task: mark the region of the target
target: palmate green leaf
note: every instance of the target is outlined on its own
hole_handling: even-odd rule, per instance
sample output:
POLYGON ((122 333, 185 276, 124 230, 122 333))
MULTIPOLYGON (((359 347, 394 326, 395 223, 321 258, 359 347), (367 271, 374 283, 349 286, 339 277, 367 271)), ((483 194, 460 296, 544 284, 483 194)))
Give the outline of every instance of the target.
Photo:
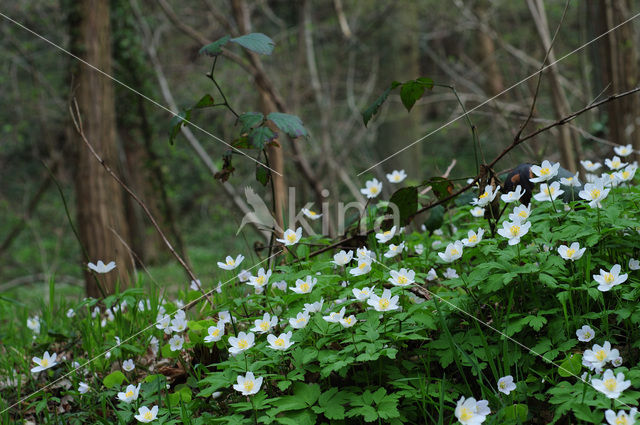
POLYGON ((106 388, 110 388, 121 385, 126 379, 125 375, 120 371, 118 370, 113 372, 108 375, 103 379, 103 383, 106 388))
POLYGON ((199 50, 199 54, 204 54, 213 57, 222 54, 222 47, 227 44, 230 40, 230 35, 225 35, 225 36, 214 42, 204 46, 199 50))
POLYGON ((432 89, 434 84, 432 79, 428 78, 422 77, 424 78, 419 78, 413 81, 410 81, 403 83, 400 94, 401 100, 407 111, 410 111, 416 102, 418 100, 422 97, 426 89, 432 89))
POLYGON ((582 354, 571 354, 561 363, 558 368, 558 372, 559 376, 564 377, 579 376, 582 368, 582 354))
POLYGON ((241 125, 241 132, 244 133, 248 132, 254 127, 261 123, 264 119, 264 115, 259 112, 247 112, 242 114, 238 117, 238 121, 241 125))
POLYGON ((382 104, 385 102, 392 90, 393 90, 402 84, 397 81, 393 81, 389 87, 375 100, 373 104, 366 109, 362 114, 364 124, 366 127, 368 123, 379 110, 382 104))
POLYGON ((242 36, 231 39, 228 41, 238 44, 247 49, 256 53, 265 55, 269 55, 272 53, 275 46, 275 42, 269 37, 262 33, 251 33, 242 36))
POLYGON ((302 122, 299 117, 294 115, 277 112, 273 112, 267 115, 267 119, 271 121, 281 130, 293 138, 303 137, 307 137, 308 133, 302 122))
POLYGON ((515 404, 505 407, 503 411, 506 419, 508 420, 522 423, 526 421, 528 414, 528 406, 524 404, 515 404))
POLYGON ((264 148, 265 144, 271 142, 276 138, 276 134, 267 126, 261 126, 253 129, 249 134, 249 140, 251 147, 261 150, 264 148))

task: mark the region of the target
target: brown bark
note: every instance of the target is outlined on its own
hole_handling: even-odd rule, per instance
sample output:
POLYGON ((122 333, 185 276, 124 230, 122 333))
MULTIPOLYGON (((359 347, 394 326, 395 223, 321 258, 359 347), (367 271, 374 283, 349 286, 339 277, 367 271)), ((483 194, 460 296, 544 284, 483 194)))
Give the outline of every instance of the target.
MULTIPOLYGON (((79 233, 86 257, 84 266, 87 296, 96 297, 113 293, 119 279, 121 287, 130 284, 129 274, 134 267, 126 249, 118 239, 118 235, 129 242, 129 233, 123 207, 123 195, 119 186, 105 171, 76 134, 72 132, 74 145, 77 151, 75 182, 79 233), (98 260, 116 262, 117 267, 114 271, 98 276, 102 290, 86 266, 86 261, 94 262, 98 260)), ((110 80, 84 65, 78 65, 73 74, 73 92, 81 113, 85 133, 105 162, 117 169, 116 129, 113 86, 110 80)), ((73 48, 81 58, 105 72, 111 75, 111 48, 109 14, 109 0, 84 0, 77 4, 77 25, 72 30, 73 48)))

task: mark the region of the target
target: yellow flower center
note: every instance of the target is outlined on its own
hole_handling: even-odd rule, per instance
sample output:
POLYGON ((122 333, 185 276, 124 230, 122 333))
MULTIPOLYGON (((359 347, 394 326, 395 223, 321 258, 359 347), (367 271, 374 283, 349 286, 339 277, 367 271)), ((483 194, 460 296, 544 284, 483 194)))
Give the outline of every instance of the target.
POLYGON ((253 390, 254 386, 254 381, 248 380, 246 380, 243 385, 245 391, 248 392, 253 390))
POLYGON ((376 186, 372 186, 370 189, 370 191, 373 195, 374 194, 378 192, 378 188, 376 186))
POLYGON ((588 331, 584 333, 584 338, 586 339, 590 339, 591 337, 590 331, 589 333, 588 331))
POLYGON ((471 235, 468 239, 469 242, 476 242, 477 238, 477 235, 471 235))
POLYGON ((274 341, 274 345, 279 346, 281 347, 285 345, 285 341, 281 338, 279 338, 274 341))
POLYGON ((393 178, 394 181, 399 181, 400 179, 400 175, 394 175, 393 178))
POLYGON ((573 177, 570 177, 566 179, 568 182, 572 182, 573 181, 573 177))
POLYGON ((468 421, 473 418, 474 414, 471 410, 465 407, 464 406, 461 410, 460 415, 460 420, 463 421, 468 421))
POLYGON ((305 283, 301 283, 299 288, 304 292, 307 292, 309 289, 309 284, 305 283))
POLYGON ((362 270, 363 269, 367 266, 367 263, 363 262, 361 262, 358 267, 358 268, 362 270))
POLYGON ((266 276, 263 275, 259 276, 256 280, 258 284, 263 285, 265 282, 265 277, 266 276))
POLYGON ((485 198, 489 196, 488 192, 485 191, 482 195, 480 195, 479 199, 481 199, 485 198))
POLYGON ((240 339, 242 340, 238 341, 238 347, 242 349, 243 349, 247 348, 249 344, 248 343, 245 339, 240 339))
POLYGON ((214 329, 210 334, 210 336, 217 337, 219 335, 220 331, 218 328, 214 329))
POLYGON ((296 321, 297 323, 301 323, 306 322, 306 318, 302 317, 298 318, 296 321))
POLYGON ((566 256, 570 258, 575 254, 576 250, 574 249, 568 249, 566 253, 566 256))
POLYGON ((346 318, 344 318, 344 320, 347 324, 351 324, 352 320, 352 318, 350 317, 346 318))
POLYGON ((381 298, 379 301, 379 306, 381 310, 386 310, 389 306, 390 303, 388 299, 384 298, 381 298))
POLYGON ((404 275, 403 277, 402 275, 397 278, 397 282, 401 284, 404 284, 408 282, 408 280, 404 275))
POLYGON ((313 211, 309 210, 308 213, 309 211, 309 215, 313 216, 317 215, 317 213, 313 211))
POLYGON ((629 172, 625 170, 625 171, 622 172, 622 175, 623 179, 628 179, 630 175, 630 172, 629 172))
POLYGON ((151 411, 148 411, 143 415, 144 419, 148 420, 152 420, 153 419, 153 415, 151 411))
POLYGON ((521 211, 518 215, 523 218, 526 218, 528 215, 526 211, 521 211))
POLYGON ((451 250, 451 254, 452 256, 460 254, 459 253, 459 251, 457 249, 453 248, 451 250))
POLYGON ((613 378, 612 378, 605 380, 604 383, 603 383, 606 389, 612 392, 616 390, 617 386, 617 380, 613 378))
POLYGON ((550 171, 548 167, 547 167, 540 169, 540 175, 543 176, 549 175, 550 171))
POLYGON ((382 233, 384 234, 382 235, 387 236, 391 234, 391 231, 386 231, 382 233))
POLYGON ((615 161, 611 161, 613 162, 611 163, 613 168, 616 168, 620 166, 620 161, 616 160, 615 161))
POLYGON ((607 353, 603 350, 599 350, 595 355, 596 359, 601 362, 607 357, 607 353))
POLYGON ((605 273, 604 278, 604 279, 606 283, 612 283, 614 281, 614 277, 612 273, 605 273))
POLYGON ((265 331, 269 329, 269 323, 265 321, 262 321, 259 326, 263 331, 265 331))
POLYGON ((369 294, 368 290, 365 289, 361 291, 361 294, 366 295, 368 296, 369 294))
POLYGON ((41 367, 47 367, 49 363, 48 360, 43 358, 40 363, 41 367))
POLYGON ((232 259, 230 259, 226 261, 227 265, 231 266, 235 264, 235 261, 232 259))
POLYGON ((126 392, 125 396, 127 397, 125 398, 129 398, 133 397, 134 393, 134 392, 130 390, 131 391, 126 392))
POLYGON ((520 226, 516 225, 512 225, 510 231, 511 235, 515 237, 520 233, 520 226))
POLYGON ((501 389, 505 389, 506 387, 506 383, 504 382, 500 382, 499 385, 501 389))
POLYGON ((296 234, 294 233, 290 233, 287 237, 288 242, 293 243, 296 241, 296 234))
POLYGON ((624 415, 617 418, 616 417, 615 424, 618 425, 629 425, 628 419, 626 415, 624 415))
POLYGON ((598 189, 595 189, 591 190, 591 195, 592 199, 596 199, 600 197, 601 191, 598 189))

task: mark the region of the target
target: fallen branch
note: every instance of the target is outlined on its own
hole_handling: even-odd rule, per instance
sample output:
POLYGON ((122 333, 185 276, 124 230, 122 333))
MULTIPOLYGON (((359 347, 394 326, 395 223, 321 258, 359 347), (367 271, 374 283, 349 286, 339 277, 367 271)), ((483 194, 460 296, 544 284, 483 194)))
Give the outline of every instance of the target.
MULTIPOLYGON (((159 226, 157 222, 145 204, 113 171, 110 166, 106 164, 87 139, 84 133, 78 105, 74 97, 73 106, 69 104, 69 110, 74 126, 76 130, 95 158, 120 186, 135 200, 145 213, 169 250, 193 281, 198 281, 197 277, 184 260, 175 250, 159 226)), ((214 304, 207 292, 200 288, 200 290, 213 309, 214 304)))

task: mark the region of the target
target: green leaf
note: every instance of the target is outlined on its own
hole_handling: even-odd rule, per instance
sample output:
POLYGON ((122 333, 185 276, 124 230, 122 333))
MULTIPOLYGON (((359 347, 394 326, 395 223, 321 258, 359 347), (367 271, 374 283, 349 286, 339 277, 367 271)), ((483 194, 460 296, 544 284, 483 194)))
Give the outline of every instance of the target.
POLYGON ((112 388, 112 387, 121 385, 126 379, 125 375, 120 371, 114 371, 108 375, 103 379, 103 383, 106 388, 112 388))
POLYGON ((161 352, 162 356, 165 358, 176 358, 180 355, 180 350, 175 351, 171 351, 170 346, 171 345, 167 343, 162 347, 161 352))
POLYGON ((199 54, 204 54, 210 56, 216 56, 222 53, 222 47, 230 41, 230 37, 231 36, 227 35, 212 43, 206 45, 199 50, 199 54))
POLYGON ((368 123, 379 110, 382 104, 385 102, 392 90, 393 90, 402 84, 397 81, 393 81, 389 87, 376 99, 374 103, 367 108, 362 114, 364 124, 366 127, 368 123))
POLYGON ((247 49, 260 54, 266 55, 270 55, 274 48, 275 44, 273 40, 269 37, 264 34, 260 33, 251 33, 235 38, 231 39, 230 41, 238 44, 247 49))
POLYGON ((169 394, 169 400, 172 406, 176 406, 181 402, 185 403, 189 403, 192 398, 192 394, 191 390, 188 386, 184 385, 173 393, 169 394))
POLYGON ((293 138, 304 137, 308 136, 308 133, 302 122, 298 116, 277 112, 273 112, 267 115, 267 119, 271 120, 278 128, 293 138))
POLYGON ((249 133, 249 137, 250 145, 254 148, 262 150, 265 144, 272 141, 276 138, 276 134, 268 127, 264 126, 259 127, 255 128, 249 133))
POLYGON ((435 207, 431 208, 429 217, 427 219, 424 224, 427 229, 432 232, 438 229, 442 226, 444 218, 444 214, 445 210, 442 205, 438 205, 435 207))
POLYGON ((205 94, 194 106, 194 108, 204 108, 213 106, 215 103, 213 97, 209 94, 205 94))
POLYGON ((558 370, 558 374, 563 377, 579 376, 582 368, 582 354, 571 354, 560 364, 558 370))
POLYGON ((169 124, 171 129, 170 132, 170 136, 169 140, 170 144, 173 144, 175 139, 180 131, 181 127, 186 124, 186 121, 190 121, 191 111, 189 108, 188 110, 184 110, 179 113, 172 118, 169 124))
POLYGON ((288 380, 283 380, 285 381, 278 381, 277 385, 280 390, 283 391, 284 391, 291 386, 292 382, 288 380))
POLYGON ((264 186, 268 184, 270 176, 270 171, 265 167, 258 163, 256 165, 256 180, 264 186))
POLYGON ((261 123, 264 119, 264 115, 259 112, 248 112, 241 114, 238 118, 238 120, 241 125, 241 132, 244 133, 249 132, 252 128, 261 123))
POLYGON ((321 392, 320 385, 316 384, 305 384, 300 382, 294 383, 293 391, 295 396, 306 403, 306 407, 310 407, 317 401, 319 397, 321 392))
POLYGON ((528 413, 528 406, 524 404, 513 404, 515 405, 508 406, 504 408, 505 419, 516 421, 521 423, 526 421, 528 413))
MULTIPOLYGON (((390 197, 389 203, 396 205, 398 209, 400 226, 404 226, 409 223, 411 216, 418 210, 418 195, 417 188, 413 186, 407 187, 398 190, 390 197)), ((394 212, 390 207, 387 212, 388 214, 394 212)))
POLYGON ((432 187, 433 192, 439 200, 441 200, 449 196, 453 193, 453 184, 448 179, 441 177, 433 177, 423 182, 423 185, 432 187))
POLYGON ((420 99, 424 93, 425 89, 424 85, 416 81, 410 81, 403 84, 401 90, 400 94, 401 100, 407 111, 410 111, 418 99, 420 99))
POLYGON ((538 331, 547 323, 547 319, 545 317, 541 316, 536 316, 530 315, 525 318, 525 320, 534 330, 538 331))

